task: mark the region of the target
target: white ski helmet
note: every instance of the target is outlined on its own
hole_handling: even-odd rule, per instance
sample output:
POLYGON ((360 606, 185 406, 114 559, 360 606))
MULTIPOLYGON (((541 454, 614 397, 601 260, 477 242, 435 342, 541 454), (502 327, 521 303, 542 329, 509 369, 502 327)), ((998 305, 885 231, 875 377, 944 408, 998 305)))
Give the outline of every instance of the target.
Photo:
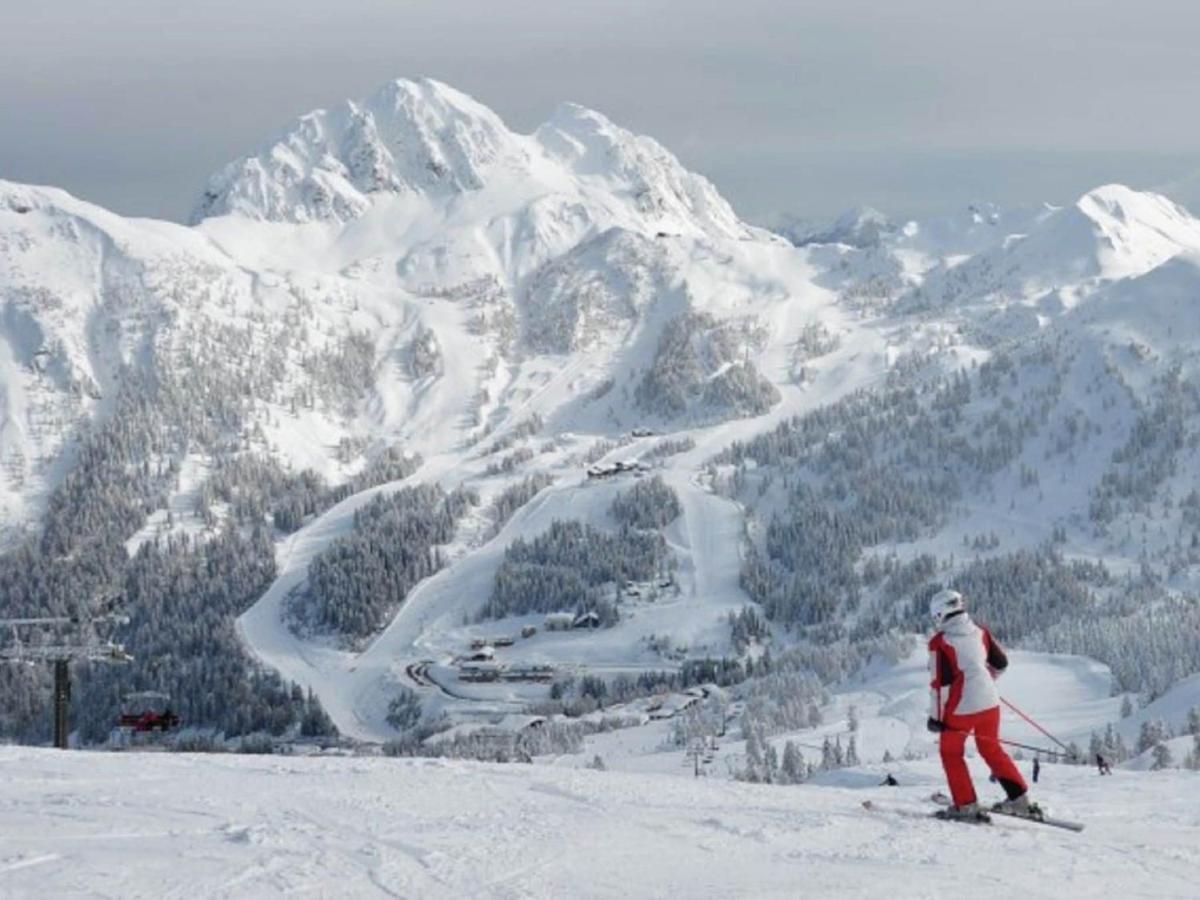
POLYGON ((943 589, 935 594, 929 601, 929 614, 935 625, 941 625, 950 615, 965 611, 965 604, 963 596, 960 592, 949 589, 943 589))

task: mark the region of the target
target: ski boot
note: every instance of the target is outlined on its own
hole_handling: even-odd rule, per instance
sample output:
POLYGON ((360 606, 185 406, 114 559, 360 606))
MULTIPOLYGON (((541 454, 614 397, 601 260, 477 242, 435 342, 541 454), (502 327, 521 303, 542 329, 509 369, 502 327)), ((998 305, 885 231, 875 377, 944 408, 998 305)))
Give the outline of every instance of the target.
POLYGON ((935 813, 935 817, 948 821, 956 821, 969 823, 982 824, 990 823, 991 819, 987 812, 982 809, 977 802, 955 806, 951 805, 935 813))
POLYGON ((996 803, 992 807, 992 812, 1040 821, 1045 817, 1045 812, 1040 805, 1030 799, 1027 793, 1016 797, 996 803))

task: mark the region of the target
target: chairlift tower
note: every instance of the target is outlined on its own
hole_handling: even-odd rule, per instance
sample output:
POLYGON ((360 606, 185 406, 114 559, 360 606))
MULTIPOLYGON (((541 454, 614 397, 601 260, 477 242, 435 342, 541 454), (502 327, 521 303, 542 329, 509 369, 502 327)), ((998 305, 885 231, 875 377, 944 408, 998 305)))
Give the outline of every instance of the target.
POLYGON ((0 660, 31 663, 44 662, 52 663, 54 668, 53 700, 54 746, 60 749, 68 748, 70 692, 70 662, 80 660, 109 663, 131 662, 133 658, 122 645, 108 640, 102 641, 97 637, 96 626, 129 624, 128 616, 109 614, 83 617, 37 617, 0 619, 0 629, 9 629, 10 639, 6 645, 0 645, 0 660))
POLYGON ((689 740, 685 752, 684 765, 692 764, 694 772, 694 777, 698 778, 708 774, 708 767, 714 759, 715 749, 715 737, 711 742, 703 736, 697 736, 689 740))

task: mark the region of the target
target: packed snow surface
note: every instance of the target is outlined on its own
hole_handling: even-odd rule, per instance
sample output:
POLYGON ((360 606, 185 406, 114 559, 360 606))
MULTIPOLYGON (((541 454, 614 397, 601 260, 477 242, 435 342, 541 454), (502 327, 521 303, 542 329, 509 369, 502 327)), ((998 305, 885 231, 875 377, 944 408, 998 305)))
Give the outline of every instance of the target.
POLYGON ((5 747, 0 752, 0 896, 212 897, 320 896, 437 898, 766 897, 1005 897, 1195 897, 1200 851, 1199 773, 1188 772, 1118 773, 1104 779, 1086 767, 1045 766, 1037 795, 1060 815, 1087 823, 1081 835, 1006 819, 990 827, 949 824, 927 818, 928 796, 942 782, 933 762, 903 763, 891 768, 901 787, 881 788, 882 769, 840 772, 838 785, 782 787, 522 765, 503 766, 434 760, 73 753, 5 747), (884 808, 876 812, 861 807, 868 798, 884 808))

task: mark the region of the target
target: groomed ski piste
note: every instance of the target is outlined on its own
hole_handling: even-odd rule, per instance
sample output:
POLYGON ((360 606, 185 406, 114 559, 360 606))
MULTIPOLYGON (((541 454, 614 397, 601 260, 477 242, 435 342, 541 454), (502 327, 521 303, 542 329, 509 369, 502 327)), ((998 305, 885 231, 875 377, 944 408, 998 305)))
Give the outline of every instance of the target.
POLYGON ((1009 819, 985 828, 928 819, 930 793, 943 783, 933 760, 889 765, 900 787, 878 787, 885 770, 877 765, 839 772, 831 782, 786 788, 703 779, 443 760, 74 753, 0 747, 0 896, 193 897, 627 898, 632 897, 763 898, 870 897, 1195 898, 1200 849, 1199 777, 1191 771, 1117 772, 1102 779, 1092 767, 1045 766, 1037 796, 1057 813, 1087 822, 1082 835, 1009 819), (882 806, 877 812, 861 808, 867 798, 882 806))

